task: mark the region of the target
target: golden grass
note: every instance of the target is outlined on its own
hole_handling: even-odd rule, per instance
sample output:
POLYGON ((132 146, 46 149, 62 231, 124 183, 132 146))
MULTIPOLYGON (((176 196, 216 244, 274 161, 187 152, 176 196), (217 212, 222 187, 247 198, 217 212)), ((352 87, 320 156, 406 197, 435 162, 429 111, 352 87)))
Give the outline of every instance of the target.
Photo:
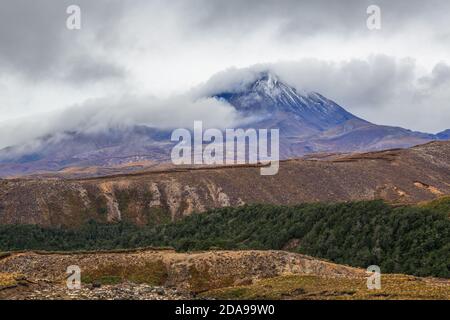
POLYGON ((299 299, 303 300, 308 299, 364 300, 383 299, 409 300, 416 299, 427 299, 450 300, 450 281, 431 279, 422 279, 410 276, 398 275, 382 275, 382 288, 379 290, 368 290, 366 286, 366 281, 365 277, 357 278, 335 277, 322 277, 311 275, 290 275, 261 280, 251 285, 225 288, 210 291, 202 294, 203 297, 210 297, 220 299, 299 299))
POLYGON ((13 273, 0 273, 0 289, 16 286, 18 283, 18 279, 21 278, 19 274, 13 273))

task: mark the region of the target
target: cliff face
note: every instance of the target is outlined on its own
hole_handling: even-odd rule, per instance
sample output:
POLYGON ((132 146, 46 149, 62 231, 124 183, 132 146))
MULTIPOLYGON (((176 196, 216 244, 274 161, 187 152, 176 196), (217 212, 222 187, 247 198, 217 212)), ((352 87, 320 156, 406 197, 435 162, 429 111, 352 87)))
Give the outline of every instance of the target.
POLYGON ((294 204, 304 202, 327 201, 344 201, 382 198, 393 203, 412 203, 432 199, 445 194, 450 194, 450 142, 435 142, 408 149, 326 157, 321 159, 300 159, 281 162, 279 173, 274 176, 260 176, 260 167, 246 166, 168 170, 159 172, 144 172, 89 179, 40 178, 0 180, 0 224, 36 224, 44 226, 63 226, 76 227, 91 219, 103 222, 126 221, 138 224, 159 223, 179 219, 194 212, 202 212, 208 209, 226 206, 236 206, 248 203, 294 204))

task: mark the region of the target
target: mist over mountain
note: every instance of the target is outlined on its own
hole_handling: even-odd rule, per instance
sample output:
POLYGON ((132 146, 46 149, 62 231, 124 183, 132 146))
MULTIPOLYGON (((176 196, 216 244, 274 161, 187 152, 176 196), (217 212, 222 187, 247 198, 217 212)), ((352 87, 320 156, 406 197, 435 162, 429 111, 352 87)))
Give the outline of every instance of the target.
MULTIPOLYGON (((355 116, 333 101, 316 92, 300 91, 284 82, 272 71, 260 71, 237 81, 233 79, 231 87, 229 82, 225 90, 206 84, 204 88, 195 92, 209 95, 192 98, 188 105, 199 105, 198 101, 202 101, 202 112, 194 114, 197 118, 190 121, 178 121, 186 112, 177 113, 174 107, 168 109, 160 108, 156 119, 142 113, 142 124, 138 125, 128 117, 126 108, 120 113, 123 117, 124 124, 120 125, 121 117, 106 117, 104 128, 93 130, 84 121, 81 130, 68 130, 58 134, 50 134, 23 144, 6 148, 0 151, 0 175, 4 176, 11 175, 33 173, 40 171, 56 171, 73 166, 113 166, 142 161, 157 163, 170 161, 170 152, 174 144, 169 138, 175 123, 188 129, 192 128, 193 120, 203 120, 210 126, 221 124, 237 128, 280 129, 280 154, 282 158, 297 157, 312 153, 325 152, 347 152, 366 151, 408 147, 431 141, 448 139, 448 130, 436 135, 418 132, 396 127, 377 125, 355 116), (162 119, 171 118, 164 126, 162 119)), ((133 118, 140 114, 135 107, 129 110, 133 118)))

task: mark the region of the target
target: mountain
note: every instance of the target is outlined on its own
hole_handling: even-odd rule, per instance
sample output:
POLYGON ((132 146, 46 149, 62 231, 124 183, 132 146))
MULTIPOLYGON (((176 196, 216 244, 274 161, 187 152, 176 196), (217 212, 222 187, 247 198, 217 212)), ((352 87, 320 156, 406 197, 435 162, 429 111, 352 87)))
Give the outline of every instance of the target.
POLYGON ((32 177, 0 180, 0 224, 35 224, 43 226, 79 226, 90 220, 101 222, 124 221, 141 225, 161 223, 180 219, 195 212, 203 212, 210 209, 228 206, 236 207, 243 204, 264 203, 284 205, 293 205, 306 202, 331 202, 382 199, 393 203, 408 204, 433 199, 450 193, 450 141, 437 141, 408 149, 399 149, 358 154, 330 155, 324 158, 314 157, 281 161, 278 175, 261 177, 258 165, 196 168, 180 168, 137 172, 97 178, 76 178, 68 176, 32 177))
POLYGON ((450 138, 450 129, 448 129, 446 130, 441 132, 435 135, 438 137, 438 139, 443 140, 449 140, 450 138))
POLYGON ((243 87, 238 92, 223 92, 215 95, 215 97, 225 100, 232 105, 242 114, 246 116, 258 116, 264 119, 257 123, 267 123, 271 122, 272 127, 279 127, 285 136, 292 134, 298 137, 307 136, 321 132, 352 120, 356 123, 363 125, 368 123, 368 122, 358 118, 347 111, 332 101, 315 92, 306 93, 300 93, 295 89, 279 81, 277 77, 271 73, 263 72, 255 82, 243 87))
MULTIPOLYGON (((448 139, 448 133, 444 132, 437 136, 431 134, 416 132, 401 128, 373 124, 350 113, 333 101, 316 92, 301 92, 283 82, 271 72, 261 72, 254 82, 243 83, 233 90, 214 93, 209 96, 228 102, 233 106, 243 118, 257 119, 241 127, 248 128, 280 128, 280 156, 285 159, 313 153, 357 152, 395 148, 403 148, 425 143, 430 141, 448 139)), ((171 131, 164 131, 141 125, 122 128, 111 128, 106 131, 94 133, 74 132, 66 132, 62 135, 46 136, 24 145, 8 147, 0 151, 0 177, 57 171, 73 167, 114 168, 118 166, 128 166, 127 170, 143 167, 135 164, 144 162, 147 167, 170 161, 170 152, 174 144, 170 140, 171 131)))
POLYGON ((224 99, 245 116, 260 116, 261 120, 248 125, 248 127, 265 128, 280 128, 280 153, 284 158, 296 157, 315 152, 343 152, 381 150, 390 148, 407 147, 424 143, 437 139, 437 137, 431 134, 416 132, 398 127, 384 126, 373 124, 350 113, 336 103, 316 92, 300 92, 279 80, 277 76, 269 72, 262 72, 257 80, 232 92, 224 92, 214 95, 220 99, 224 99))
POLYGON ((28 147, 33 151, 24 154, 19 149, 27 149, 27 146, 19 146, 6 148, 0 151, 0 176, 7 176, 57 171, 72 167, 113 167, 125 164, 144 162, 149 165, 170 160, 169 155, 173 144, 170 140, 170 132, 159 130, 144 126, 135 126, 127 128, 113 128, 95 133, 71 132, 66 132, 62 138, 45 137, 32 142, 32 146, 28 147))

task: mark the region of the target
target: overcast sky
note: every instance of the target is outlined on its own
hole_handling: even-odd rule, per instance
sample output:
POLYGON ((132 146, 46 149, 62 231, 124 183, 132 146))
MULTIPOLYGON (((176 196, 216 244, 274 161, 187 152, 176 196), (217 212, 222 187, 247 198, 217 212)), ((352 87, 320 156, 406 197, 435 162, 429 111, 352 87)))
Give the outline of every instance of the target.
MULTIPOLYGON (((83 114, 102 122, 102 117, 134 121, 142 118, 142 107, 147 113, 144 117, 151 118, 167 109, 171 116, 157 121, 170 121, 178 108, 180 117, 191 118, 211 101, 203 100, 198 103, 180 101, 193 88, 197 88, 218 72, 232 68, 246 68, 262 64, 267 65, 278 73, 281 79, 300 89, 317 91, 340 104, 352 113, 376 123, 394 125, 433 133, 450 128, 450 0, 370 0, 315 1, 219 0, 131 0, 127 1, 103 0, 1 0, 0 5, 0 147, 37 135, 73 127, 84 121, 83 114), (66 9, 71 3, 81 7, 81 30, 67 30, 66 25, 66 9), (367 7, 375 3, 381 7, 381 30, 370 30, 366 27, 367 7), (128 108, 133 116, 126 117, 128 108)), ((218 105, 219 115, 230 122, 235 115, 226 106, 218 105)))

